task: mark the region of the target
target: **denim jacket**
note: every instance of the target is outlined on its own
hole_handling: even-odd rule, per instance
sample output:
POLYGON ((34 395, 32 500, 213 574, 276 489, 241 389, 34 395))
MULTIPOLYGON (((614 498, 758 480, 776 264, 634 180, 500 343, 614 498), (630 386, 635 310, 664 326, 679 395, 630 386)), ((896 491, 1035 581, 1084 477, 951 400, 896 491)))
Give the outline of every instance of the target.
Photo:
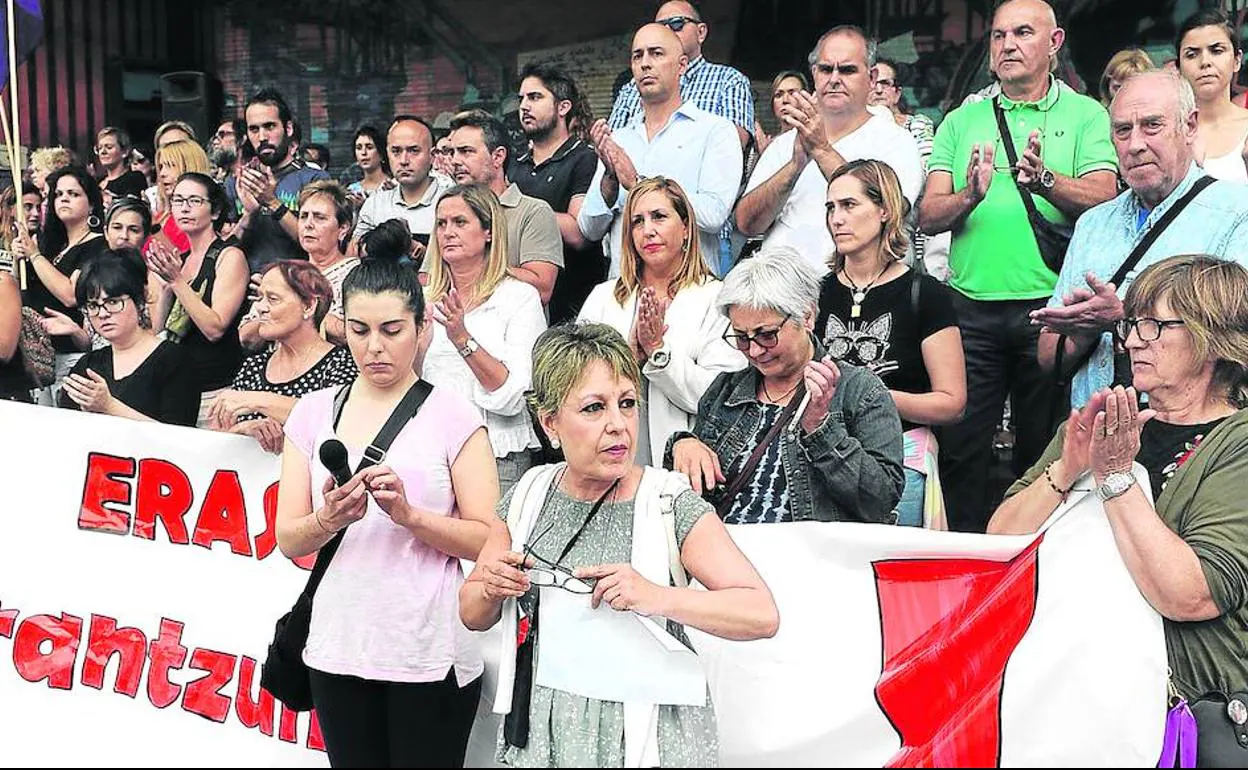
MULTIPOLYGON (((897 409, 881 380, 866 369, 838 363, 841 376, 824 421, 815 431, 807 435, 795 419, 780 435, 782 461, 794 521, 854 521, 870 523, 894 523, 894 510, 904 488, 902 427, 897 409)), ((693 431, 676 433, 668 440, 664 466, 671 469, 673 445, 682 438, 696 437, 713 450, 726 470, 742 452, 754 450, 746 446, 758 429, 763 414, 756 395, 760 375, 755 367, 720 374, 701 398, 693 431)), ((816 359, 824 357, 823 347, 817 344, 816 359)))

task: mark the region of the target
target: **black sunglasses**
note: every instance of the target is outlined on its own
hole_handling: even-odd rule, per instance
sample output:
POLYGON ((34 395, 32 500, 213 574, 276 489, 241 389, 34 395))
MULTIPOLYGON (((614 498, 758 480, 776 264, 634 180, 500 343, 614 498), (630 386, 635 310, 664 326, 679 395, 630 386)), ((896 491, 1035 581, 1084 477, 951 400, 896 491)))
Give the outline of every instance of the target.
POLYGON ((771 349, 777 346, 779 341, 778 337, 785 324, 789 322, 792 318, 785 318, 775 329, 762 329, 753 334, 745 333, 737 333, 730 330, 723 333, 723 339, 741 352, 748 353, 751 343, 757 343, 762 349, 771 349))
POLYGON ((658 21, 658 23, 666 26, 678 33, 682 31, 686 24, 702 24, 701 19, 687 16, 673 16, 658 21))

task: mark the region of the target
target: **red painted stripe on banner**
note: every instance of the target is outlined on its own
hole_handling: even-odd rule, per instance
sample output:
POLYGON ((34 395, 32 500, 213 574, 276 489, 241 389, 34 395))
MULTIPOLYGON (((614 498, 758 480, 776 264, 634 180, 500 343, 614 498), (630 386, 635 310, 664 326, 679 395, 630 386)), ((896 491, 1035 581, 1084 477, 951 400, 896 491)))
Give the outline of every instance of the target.
POLYGON ((1008 563, 969 559, 925 559, 882 561, 874 564, 880 608, 883 667, 875 692, 881 708, 901 737, 902 747, 886 767, 993 767, 999 765, 1001 740, 1000 703, 1007 663, 1034 616, 1038 577, 1038 550, 1042 536, 1008 563))

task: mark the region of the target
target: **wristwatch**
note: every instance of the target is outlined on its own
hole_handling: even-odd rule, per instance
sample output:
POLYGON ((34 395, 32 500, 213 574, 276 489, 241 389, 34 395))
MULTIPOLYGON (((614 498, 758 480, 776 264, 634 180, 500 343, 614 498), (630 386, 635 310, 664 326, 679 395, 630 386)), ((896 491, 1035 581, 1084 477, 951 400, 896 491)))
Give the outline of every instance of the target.
POLYGON ((660 348, 649 356, 648 363, 651 368, 657 370, 662 370, 669 364, 671 357, 670 352, 665 348, 660 348))
POLYGON ((477 352, 480 348, 479 344, 473 338, 469 337, 465 344, 457 350, 462 357, 466 358, 477 352))
POLYGON ((1103 502, 1119 497, 1130 489, 1137 482, 1133 473, 1119 471, 1110 473, 1098 487, 1096 491, 1099 499, 1103 502))
POLYGON ((289 209, 284 203, 278 202, 278 204, 267 213, 275 220, 281 220, 289 210, 289 209))
POLYGON ((1045 192, 1050 191, 1054 188, 1056 180, 1056 176, 1053 171, 1046 167, 1041 170, 1038 177, 1034 180, 1030 186, 1031 190, 1035 192, 1045 192))

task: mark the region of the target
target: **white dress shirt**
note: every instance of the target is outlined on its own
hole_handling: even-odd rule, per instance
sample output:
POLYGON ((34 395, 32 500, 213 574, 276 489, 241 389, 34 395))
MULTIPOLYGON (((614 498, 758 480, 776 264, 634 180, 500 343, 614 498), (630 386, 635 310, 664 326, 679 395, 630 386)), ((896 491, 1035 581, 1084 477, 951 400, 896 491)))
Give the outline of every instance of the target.
POLYGON ((421 374, 432 386, 449 388, 466 396, 480 411, 496 458, 539 446, 531 424, 524 395, 532 386, 532 352, 538 337, 547 327, 538 291, 530 285, 509 277, 503 280, 488 299, 466 313, 464 322, 466 329, 481 348, 503 364, 508 369, 508 378, 495 391, 486 391, 439 323, 433 321, 433 335, 421 374))
MULTIPOLYGON (((666 125, 651 139, 647 136, 643 110, 623 128, 611 132, 613 139, 627 153, 639 177, 664 176, 678 182, 691 201, 700 237, 700 244, 704 260, 713 271, 719 267, 720 233, 734 206, 742 181, 743 159, 740 141, 735 127, 727 120, 704 111, 686 101, 673 114, 666 125)), ((600 187, 606 168, 600 161, 578 218, 580 230, 589 240, 600 240, 610 231, 610 239, 606 244, 610 259, 609 277, 618 276, 624 226, 621 219, 628 192, 621 187, 615 201, 604 201, 600 187)))

